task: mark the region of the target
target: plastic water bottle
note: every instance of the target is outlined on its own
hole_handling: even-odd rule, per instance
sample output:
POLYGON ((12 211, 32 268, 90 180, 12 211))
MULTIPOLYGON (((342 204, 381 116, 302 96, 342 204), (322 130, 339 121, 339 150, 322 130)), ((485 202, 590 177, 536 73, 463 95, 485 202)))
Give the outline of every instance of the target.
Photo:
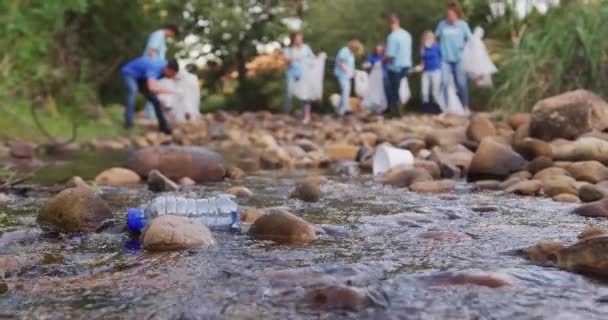
POLYGON ((154 218, 164 215, 175 215, 188 217, 198 219, 212 230, 223 230, 238 229, 238 205, 233 200, 234 196, 224 195, 220 195, 215 197, 204 199, 195 199, 172 196, 163 196, 155 198, 147 205, 145 209, 133 208, 129 209, 127 215, 127 223, 129 228, 134 231, 142 231, 154 218))

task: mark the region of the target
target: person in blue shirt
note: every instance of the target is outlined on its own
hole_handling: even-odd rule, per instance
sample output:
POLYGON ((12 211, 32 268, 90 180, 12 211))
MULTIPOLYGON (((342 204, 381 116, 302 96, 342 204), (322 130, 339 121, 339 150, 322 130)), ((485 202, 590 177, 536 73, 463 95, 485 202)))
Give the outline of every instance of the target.
POLYGON ((341 90, 340 101, 338 108, 335 110, 337 114, 342 115, 352 112, 349 101, 352 87, 352 81, 355 71, 355 54, 361 54, 362 46, 359 40, 355 39, 349 41, 348 45, 339 50, 335 60, 334 74, 337 80, 341 90))
POLYGON ((391 14, 388 20, 391 31, 386 42, 385 62, 387 65, 387 78, 386 93, 389 110, 395 113, 399 112, 400 101, 399 96, 399 90, 402 79, 407 76, 408 71, 412 66, 412 39, 410 33, 401 28, 399 19, 395 14, 391 14))
POLYGON ((469 111, 469 97, 467 80, 467 76, 462 66, 462 56, 465 45, 472 35, 470 28, 466 21, 462 20, 463 14, 459 5, 454 2, 449 2, 446 13, 446 19, 440 22, 435 33, 440 42, 442 57, 442 76, 445 104, 449 106, 449 100, 448 90, 453 78, 455 80, 457 92, 462 104, 467 112, 469 111))
MULTIPOLYGON (((378 62, 383 63, 385 56, 385 48, 383 44, 378 44, 375 48, 374 53, 367 56, 367 58, 363 66, 365 70, 371 70, 378 62)), ((387 72, 387 67, 384 63, 382 67, 383 71, 383 78, 386 78, 387 72)))
POLYGON ((418 70, 422 71, 421 84, 421 90, 423 107, 423 111, 428 112, 432 112, 430 95, 432 94, 434 102, 438 104, 441 108, 443 106, 443 102, 441 98, 441 87, 442 83, 441 68, 441 50, 439 45, 436 41, 435 35, 430 31, 425 31, 422 36, 421 63, 417 68, 418 70))
POLYGON ((139 57, 125 64, 120 71, 124 84, 127 90, 127 94, 125 106, 125 126, 128 130, 134 126, 134 117, 136 97, 138 90, 142 93, 147 100, 152 103, 158 122, 160 131, 167 134, 171 134, 171 129, 164 116, 162 106, 156 94, 175 94, 170 90, 164 89, 158 86, 156 80, 165 77, 174 79, 179 71, 179 63, 175 60, 167 61, 163 59, 154 59, 147 57, 139 57))
MULTIPOLYGON (((147 40, 145 48, 142 56, 147 57, 153 59, 159 59, 163 60, 166 59, 167 47, 167 39, 174 39, 178 35, 179 31, 178 27, 172 24, 168 24, 161 29, 154 32, 150 34, 147 40)), ((150 102, 146 102, 145 111, 146 118, 151 119, 155 119, 154 112, 154 107, 150 102)))
MULTIPOLYGON (((296 83, 301 77, 303 72, 302 67, 302 62, 306 59, 314 59, 314 54, 308 45, 304 44, 302 34, 299 32, 294 32, 290 38, 290 45, 282 52, 288 64, 286 75, 286 93, 284 103, 284 112, 291 112, 293 105, 293 89, 296 83)), ((309 101, 301 101, 304 112, 304 116, 303 123, 306 124, 310 122, 311 116, 311 105, 309 101)))

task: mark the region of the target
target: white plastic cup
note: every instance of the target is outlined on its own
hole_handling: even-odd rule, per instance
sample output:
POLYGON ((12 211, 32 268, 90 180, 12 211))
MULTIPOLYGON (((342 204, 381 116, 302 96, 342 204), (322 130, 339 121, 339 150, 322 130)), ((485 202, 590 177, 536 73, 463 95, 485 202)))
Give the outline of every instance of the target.
POLYGON ((401 165, 414 166, 414 157, 412 153, 408 150, 396 148, 388 144, 384 144, 377 147, 374 157, 373 162, 373 173, 375 176, 384 174, 387 171, 397 166, 401 165))

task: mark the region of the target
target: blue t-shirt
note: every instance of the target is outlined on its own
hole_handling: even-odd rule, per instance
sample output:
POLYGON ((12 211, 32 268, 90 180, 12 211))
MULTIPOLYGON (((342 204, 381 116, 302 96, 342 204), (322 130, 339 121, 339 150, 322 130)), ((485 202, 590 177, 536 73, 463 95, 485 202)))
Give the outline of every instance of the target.
POLYGON ((162 78, 164 69, 167 65, 167 61, 163 59, 153 59, 145 57, 141 57, 133 60, 124 65, 121 69, 121 74, 132 77, 138 80, 154 79, 158 79, 162 78))
POLYGON ((412 66, 412 39, 410 33, 401 28, 400 29, 392 32, 388 37, 385 55, 392 58, 388 66, 389 70, 400 72, 403 68, 408 68, 412 66))
POLYGON ((424 62, 424 71, 435 71, 441 68, 441 50, 440 45, 436 43, 429 47, 424 47, 421 58, 424 62))
POLYGON ((439 24, 436 31, 436 35, 440 40, 442 59, 443 62, 453 63, 457 63, 461 61, 464 48, 466 43, 471 36, 471 31, 468 24, 463 20, 457 20, 453 25, 444 19, 439 24))
POLYGON ((302 62, 306 59, 311 59, 315 57, 314 54, 309 46, 304 44, 299 47, 291 47, 285 48, 284 52, 284 56, 293 59, 289 64, 286 73, 287 77, 294 78, 298 78, 302 76, 302 62))
POLYGON ((336 77, 346 79, 350 79, 354 73, 355 67, 355 58, 353 54, 348 47, 343 47, 338 53, 335 60, 335 64, 334 73, 336 77), (346 73, 340 66, 340 62, 344 63, 347 70, 346 73))
POLYGON ((159 30, 150 34, 146 46, 143 56, 145 57, 149 57, 149 53, 150 49, 155 49, 155 54, 154 59, 166 59, 167 46, 166 45, 165 33, 164 30, 159 30))

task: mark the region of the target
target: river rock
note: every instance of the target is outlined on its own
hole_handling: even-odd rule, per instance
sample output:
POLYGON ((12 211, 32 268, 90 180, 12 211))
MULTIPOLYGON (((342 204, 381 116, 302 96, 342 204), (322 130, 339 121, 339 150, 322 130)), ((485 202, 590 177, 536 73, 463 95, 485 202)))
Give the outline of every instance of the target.
POLYGON ((508 177, 511 178, 515 178, 513 177, 520 178, 526 180, 528 180, 532 178, 532 174, 529 172, 525 170, 524 170, 513 173, 508 177))
POLYGON ((551 168, 554 164, 552 159, 547 157, 542 156, 536 158, 529 163, 527 167, 527 171, 528 171, 534 175, 535 174, 547 168, 551 168))
POLYGON ((576 90, 539 101, 534 107, 531 116, 530 131, 532 136, 546 141, 550 141, 557 138, 573 139, 587 132, 594 130, 602 131, 608 127, 608 105, 603 99, 591 92, 583 90, 576 90))
POLYGON ((603 180, 608 180, 608 168, 601 163, 597 161, 584 161, 582 162, 576 162, 572 164, 568 167, 568 170, 575 179, 579 181, 584 181, 595 184, 603 180))
POLYGON ((239 213, 239 218, 241 223, 250 224, 252 224, 258 219, 266 213, 262 210, 256 208, 246 207, 247 208, 242 208, 239 213))
POLYGON ((553 152, 555 160, 576 161, 582 161, 595 160, 605 164, 608 163, 608 141, 592 137, 583 137, 585 138, 580 138, 573 142, 553 142, 553 152))
POLYGON ((314 226, 302 219, 284 210, 273 209, 266 214, 258 218, 253 224, 249 230, 249 234, 255 239, 260 240, 267 240, 276 242, 282 244, 293 244, 310 242, 316 239, 316 234, 314 226))
POLYGON ((243 170, 238 167, 234 166, 228 166, 226 169, 226 178, 233 180, 240 180, 244 178, 245 177, 245 173, 243 170))
POLYGON ((285 168, 290 168, 293 164, 293 160, 289 154, 286 150, 280 147, 275 147, 277 148, 266 149, 263 153, 260 158, 260 164, 262 169, 271 170, 275 170, 285 168))
POLYGON ((514 281, 511 277, 505 274, 493 272, 475 271, 462 271, 458 272, 445 272, 434 275, 431 279, 435 285, 447 285, 470 286, 479 286, 493 288, 498 288, 513 285, 514 281))
POLYGON ((543 181, 565 176, 570 176, 570 174, 566 169, 558 167, 551 167, 542 170, 536 173, 533 177, 534 181, 535 180, 543 181))
POLYGON ((421 168, 426 170, 433 178, 433 179, 437 179, 441 178, 441 170, 439 166, 436 162, 427 160, 420 160, 416 159, 414 166, 416 168, 421 168))
POLYGON ((528 124, 531 122, 531 115, 528 113, 516 113, 509 118, 508 124, 510 125, 513 130, 517 130, 520 126, 528 124))
POLYGON ((478 114, 473 116, 470 122, 466 132, 467 137, 472 140, 477 142, 481 142, 484 138, 488 137, 492 137, 497 135, 497 131, 494 125, 488 116, 483 114, 478 114))
POLYGON ((157 192, 171 192, 179 190, 179 185, 165 176, 157 170, 152 170, 148 175, 147 183, 150 191, 157 192))
POLYGON ((574 210, 573 213, 585 217, 597 218, 601 218, 608 217, 608 199, 604 199, 599 201, 588 204, 583 205, 574 210))
POLYGON ((579 203, 581 200, 576 195, 567 193, 563 193, 563 194, 554 195, 552 199, 557 202, 566 203, 579 203))
POLYGON ((554 242, 542 242, 530 247, 523 250, 527 258, 533 263, 538 265, 549 266, 557 263, 557 253, 566 247, 563 244, 554 242))
POLYGON ((11 157, 21 159, 30 159, 34 157, 35 155, 35 146, 31 144, 21 141, 17 141, 10 144, 10 153, 11 157))
POLYGON ((91 190, 87 188, 70 188, 62 191, 47 201, 43 206, 37 218, 37 222, 44 227, 67 233, 87 231, 96 231, 114 218, 109 206, 91 190))
POLYGON ((605 249, 608 247, 608 236, 604 235, 602 236, 596 236, 584 239, 576 243, 557 252, 557 258, 558 266, 565 270, 587 274, 602 277, 608 276, 608 250, 605 249))
POLYGON ((521 141, 513 145, 514 149, 523 157, 528 160, 532 160, 538 157, 542 157, 553 158, 553 150, 552 146, 548 143, 539 139, 536 139, 527 137, 521 141))
POLYGON ((95 181, 96 185, 111 186, 133 186, 137 185, 142 181, 139 175, 133 171, 128 169, 115 167, 115 168, 108 169, 102 172, 96 176, 95 181))
POLYGON ((608 229, 601 227, 589 227, 582 231, 577 237, 580 240, 589 238, 597 236, 604 235, 608 234, 608 229))
POLYGON ((69 179, 65 186, 68 188, 88 188, 92 190, 93 191, 92 187, 87 183, 79 176, 75 176, 69 179))
POLYGON ((511 177, 504 181, 499 184, 499 189, 506 190, 517 184, 521 182, 527 181, 527 179, 525 179, 518 177, 511 177))
POLYGON ((312 290, 305 295, 304 300, 313 307, 319 309, 328 310, 339 309, 355 311, 360 311, 366 308, 372 304, 368 294, 367 290, 343 285, 334 285, 312 290))
POLYGON ((449 192, 453 190, 455 186, 455 182, 452 180, 439 180, 435 181, 422 181, 413 183, 410 187, 410 191, 421 193, 444 193, 449 192))
POLYGON ((542 189, 544 194, 549 197, 553 197, 562 194, 570 194, 576 196, 578 195, 578 190, 576 187, 576 180, 568 176, 561 176, 548 179, 542 180, 542 189))
POLYGON ((525 180, 515 184, 507 189, 506 191, 510 193, 527 196, 534 196, 538 195, 542 187, 542 182, 535 180, 525 180))
POLYGON ((249 189, 243 186, 235 186, 225 190, 225 193, 233 195, 239 198, 248 198, 253 196, 253 192, 249 189))
POLYGON ((144 231, 142 238, 144 249, 151 251, 172 251, 206 247, 216 243, 209 229, 205 226, 195 220, 179 216, 164 215, 154 219, 144 231))
POLYGON ((598 185, 586 184, 581 187, 578 191, 578 197, 584 202, 588 203, 598 201, 608 197, 608 189, 598 185))
POLYGON ((196 185, 196 182, 190 178, 189 177, 185 177, 181 179, 180 178, 179 182, 178 182, 181 187, 191 187, 196 185))
POLYGON ((299 199, 306 202, 316 202, 320 201, 321 197, 321 192, 319 184, 313 182, 313 181, 304 180, 297 183, 294 191, 293 191, 289 197, 299 199))
POLYGON ((325 151, 331 160, 348 160, 355 161, 359 148, 358 146, 347 144, 330 144, 325 147, 325 151))
POLYGON ((127 162, 127 167, 139 174, 141 176, 146 176, 151 170, 157 170, 170 179, 174 180, 178 180, 184 177, 188 177, 200 183, 220 181, 224 179, 225 175, 225 170, 223 158, 218 154, 214 152, 203 148, 196 147, 159 146, 161 147, 151 147, 142 149, 130 155, 127 162))
POLYGON ((382 179, 382 184, 389 185, 395 187, 402 188, 406 188, 417 182, 428 181, 432 181, 433 177, 424 169, 420 168, 412 168, 408 166, 398 166, 387 171, 384 175, 382 179))
POLYGON ((513 172, 523 170, 527 166, 527 162, 509 146, 497 143, 490 138, 483 139, 471 162, 468 173, 468 180, 473 181, 506 177, 513 172))

